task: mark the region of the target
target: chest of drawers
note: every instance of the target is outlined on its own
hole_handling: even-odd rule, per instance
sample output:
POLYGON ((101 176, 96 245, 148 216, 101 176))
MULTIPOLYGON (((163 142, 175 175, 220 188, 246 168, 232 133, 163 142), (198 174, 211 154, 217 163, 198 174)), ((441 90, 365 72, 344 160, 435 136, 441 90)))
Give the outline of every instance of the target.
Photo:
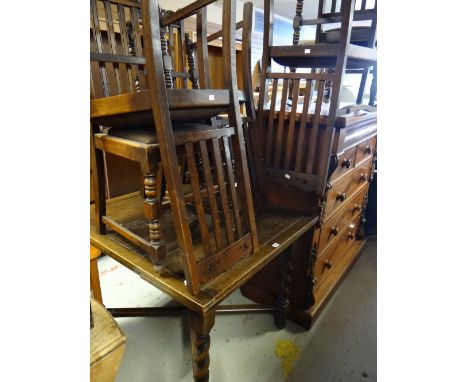
MULTIPOLYGON (((309 329, 316 318, 356 260, 364 244, 363 226, 369 184, 372 179, 377 143, 377 128, 376 119, 369 123, 352 125, 336 130, 335 145, 330 166, 326 193, 318 200, 320 215, 318 222, 297 246, 293 259, 292 282, 290 292, 289 318, 304 327, 309 329)), ((242 288, 242 293, 254 301, 265 304, 272 303, 278 296, 279 291, 274 280, 282 263, 278 261, 272 263, 261 271, 242 288)))

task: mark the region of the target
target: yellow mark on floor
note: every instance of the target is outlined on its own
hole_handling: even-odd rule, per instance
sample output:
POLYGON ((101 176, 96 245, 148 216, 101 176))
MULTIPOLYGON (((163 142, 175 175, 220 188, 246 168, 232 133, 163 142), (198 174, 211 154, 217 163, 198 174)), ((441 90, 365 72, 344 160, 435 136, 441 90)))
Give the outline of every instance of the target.
POLYGON ((284 377, 286 378, 290 375, 293 370, 293 366, 298 354, 299 354, 299 349, 297 345, 293 341, 289 340, 276 340, 275 352, 276 356, 282 360, 282 368, 284 377))

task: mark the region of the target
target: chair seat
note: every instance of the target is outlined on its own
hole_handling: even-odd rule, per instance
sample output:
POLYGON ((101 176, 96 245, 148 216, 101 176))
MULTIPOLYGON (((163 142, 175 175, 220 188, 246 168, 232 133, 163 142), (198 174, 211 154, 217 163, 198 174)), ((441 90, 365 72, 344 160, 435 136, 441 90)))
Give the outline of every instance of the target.
MULTIPOLYGON (((350 42, 352 44, 362 46, 367 46, 368 42, 370 38, 371 28, 367 26, 354 26, 352 28, 350 42)), ((340 38, 341 30, 340 28, 334 28, 323 32, 323 43, 338 43, 340 38)))
MULTIPOLYGON (((145 144, 154 144, 158 143, 156 134, 156 130, 154 126, 139 126, 137 127, 112 127, 106 130, 108 135, 133 141, 145 144)), ((182 133, 196 132, 213 129, 213 126, 200 123, 181 123, 179 124, 174 124, 172 127, 175 135, 182 133)))

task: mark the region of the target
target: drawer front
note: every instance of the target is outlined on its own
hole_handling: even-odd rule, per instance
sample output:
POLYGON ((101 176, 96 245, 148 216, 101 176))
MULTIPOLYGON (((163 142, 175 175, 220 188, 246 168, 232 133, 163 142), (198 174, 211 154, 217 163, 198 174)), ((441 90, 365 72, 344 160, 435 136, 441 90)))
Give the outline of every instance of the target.
POLYGON ((355 159, 355 163, 358 164, 372 157, 375 151, 376 143, 376 136, 373 137, 359 144, 356 148, 355 159))
POLYGON ((333 184, 331 189, 327 193, 327 199, 325 203, 324 220, 325 221, 330 217, 342 206, 346 204, 347 200, 352 197, 356 190, 364 184, 368 183, 371 164, 371 161, 369 160, 344 177, 339 183, 333 184))
POLYGON ((331 245, 321 254, 319 252, 315 268, 314 276, 316 280, 314 288, 318 288, 328 275, 333 273, 335 264, 338 262, 354 241, 357 233, 358 224, 359 220, 359 216, 355 216, 345 228, 347 228, 339 235, 337 240, 331 245))
POLYGON ((338 158, 338 163, 337 167, 331 175, 329 181, 333 183, 348 173, 350 173, 354 168, 356 147, 355 146, 348 149, 342 154, 338 158))
POLYGON ((342 211, 337 214, 336 216, 329 220, 321 227, 318 245, 318 253, 321 253, 339 237, 342 232, 352 220, 352 219, 360 214, 362 210, 362 203, 368 188, 364 187, 355 195, 352 198, 345 206, 342 211))

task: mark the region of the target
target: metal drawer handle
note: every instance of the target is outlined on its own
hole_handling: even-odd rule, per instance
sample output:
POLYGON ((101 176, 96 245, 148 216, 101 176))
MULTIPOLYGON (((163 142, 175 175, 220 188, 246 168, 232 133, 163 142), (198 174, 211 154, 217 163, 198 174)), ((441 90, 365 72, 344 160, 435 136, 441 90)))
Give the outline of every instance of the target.
POLYGON ((360 211, 362 210, 362 206, 363 205, 359 204, 356 203, 354 207, 353 212, 357 210, 360 211))
POLYGON ((352 163, 351 159, 347 158, 349 159, 344 159, 342 163, 342 167, 346 167, 348 169, 350 168, 352 163))
POLYGON ((362 182, 368 181, 368 175, 366 174, 361 173, 360 176, 360 177, 359 181, 362 182))
POLYGON ((339 201, 343 202, 346 198, 346 196, 347 198, 346 193, 339 192, 336 197, 336 200, 339 201))
POLYGON ((340 230, 338 227, 332 227, 331 230, 331 234, 336 235, 334 236, 338 235, 338 234, 340 230))
POLYGON ((367 154, 372 154, 372 147, 370 146, 366 146, 364 150, 364 153, 367 154))
POLYGON ((333 265, 332 262, 331 263, 328 259, 324 262, 324 266, 328 269, 331 269, 333 265))

